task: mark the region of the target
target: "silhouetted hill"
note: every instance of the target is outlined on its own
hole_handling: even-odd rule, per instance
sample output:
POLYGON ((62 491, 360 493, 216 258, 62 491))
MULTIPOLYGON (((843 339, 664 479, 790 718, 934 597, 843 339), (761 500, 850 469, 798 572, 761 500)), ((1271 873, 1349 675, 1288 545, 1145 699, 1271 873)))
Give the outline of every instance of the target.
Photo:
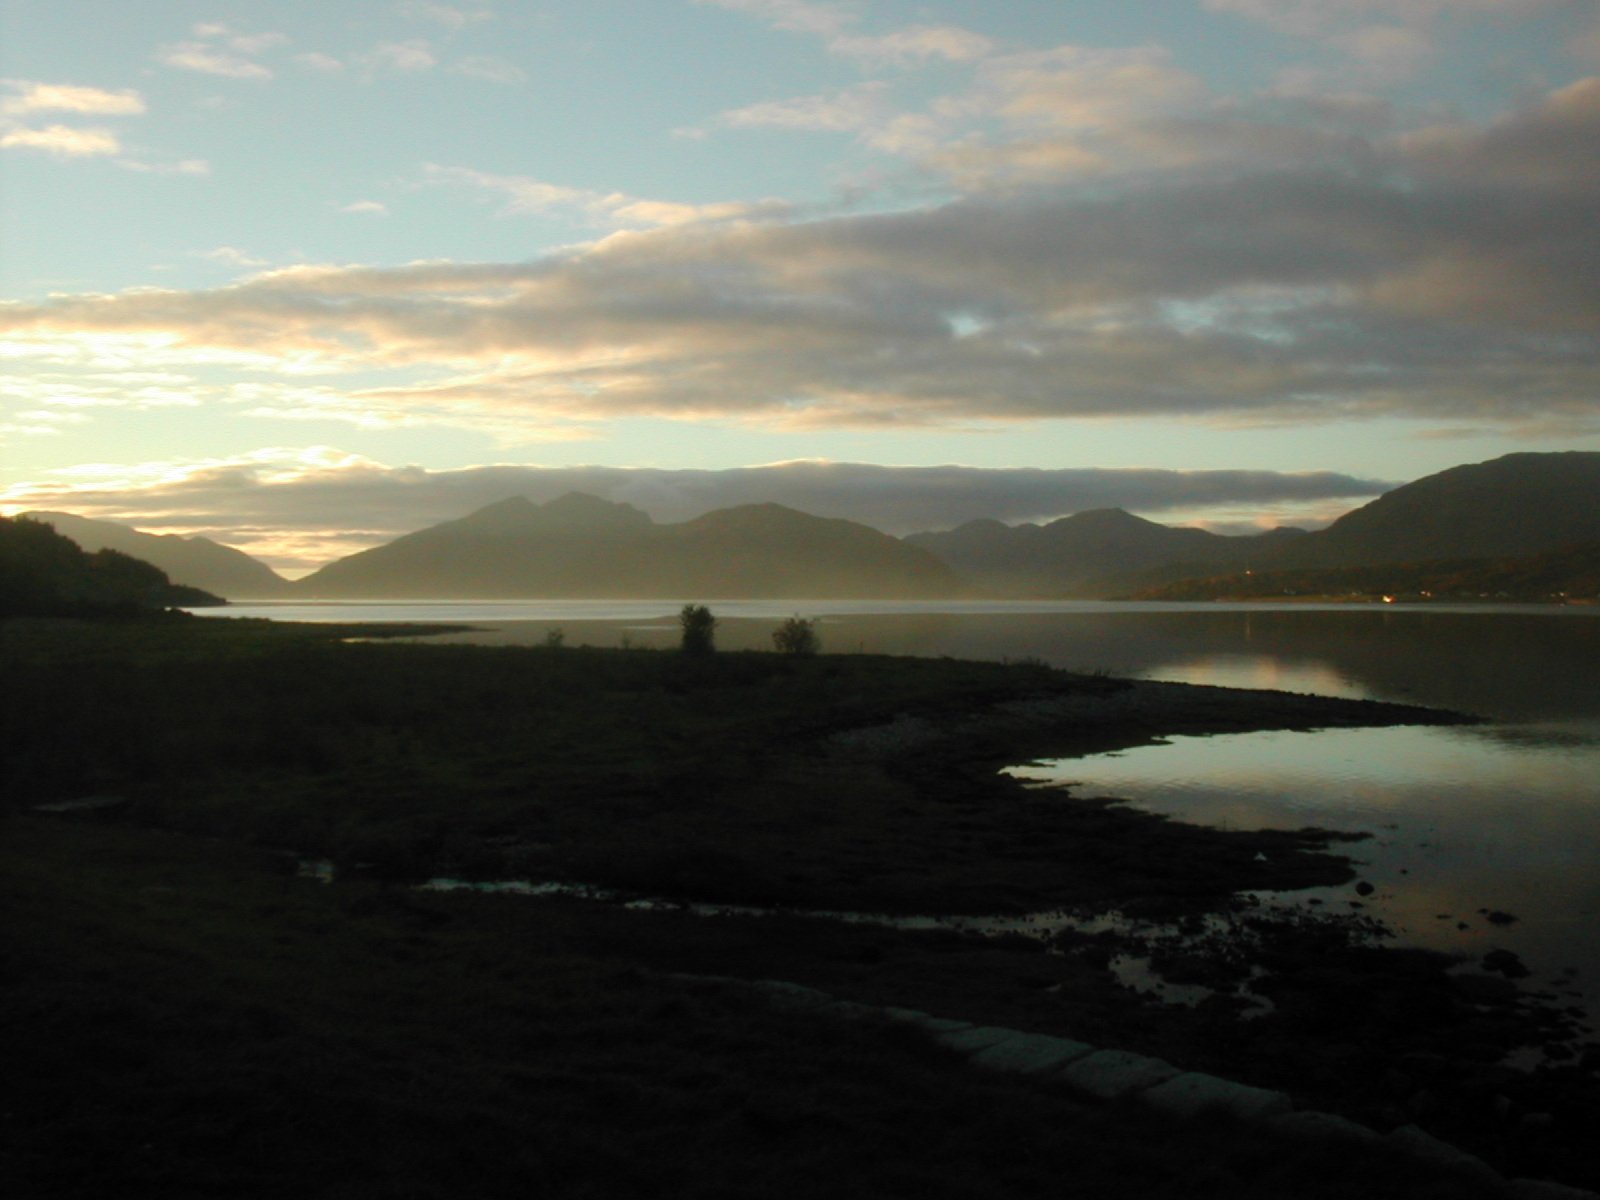
POLYGON ((930 554, 855 522, 820 518, 768 503, 721 510, 678 525, 658 525, 636 508, 576 493, 539 505, 519 496, 332 563, 299 582, 300 593, 316 597, 409 598, 629 597, 652 598, 825 597, 898 598, 951 595, 960 590, 959 580, 930 554))
POLYGON ((1140 572, 1171 571, 1178 577, 1214 572, 1215 565, 1241 563, 1269 554, 1285 542, 1303 535, 1297 530, 1275 530, 1263 535, 1228 537, 1193 528, 1169 527, 1114 508, 1084 511, 1046 524, 1005 525, 993 520, 972 521, 948 532, 913 534, 904 540, 931 552, 959 574, 988 593, 1005 596, 1102 595, 1117 590, 1121 579, 1140 572))
POLYGON ((283 597, 290 592, 289 582, 249 555, 206 538, 149 534, 118 523, 51 511, 37 511, 21 514, 24 518, 45 522, 89 552, 112 549, 159 567, 172 580, 233 599, 267 599, 283 597))
POLYGON ((1274 554, 1271 568, 1352 566, 1381 563, 1414 563, 1429 560, 1522 557, 1600 539, 1600 452, 1514 453, 1487 462, 1456 467, 1399 487, 1274 554))
POLYGON ((33 616, 90 616, 170 607, 220 604, 220 598, 192 587, 174 585, 160 569, 115 550, 103 549, 90 554, 45 523, 23 518, 0 518, 0 617, 33 616))

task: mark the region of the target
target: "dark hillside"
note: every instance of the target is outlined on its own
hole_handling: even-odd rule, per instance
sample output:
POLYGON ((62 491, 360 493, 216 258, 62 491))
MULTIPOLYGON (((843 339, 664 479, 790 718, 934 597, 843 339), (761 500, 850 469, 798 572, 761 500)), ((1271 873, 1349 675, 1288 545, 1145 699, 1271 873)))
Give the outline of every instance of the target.
POLYGON ((219 604, 221 599, 195 588, 175 585, 156 567, 113 550, 100 550, 91 555, 47 524, 22 518, 0 518, 0 618, 23 616, 85 616, 119 613, 129 614, 167 607, 219 604))
POLYGON ((1515 558, 1600 540, 1600 452, 1513 453, 1487 462, 1456 467, 1402 486, 1341 518, 1332 525, 1281 549, 1273 558, 1273 567, 1326 567, 1448 559, 1515 558))
POLYGON ((149 563, 165 572, 175 582, 195 587, 232 599, 279 599, 290 592, 291 585, 263 563, 238 550, 207 538, 149 534, 116 522, 90 519, 62 512, 36 511, 20 514, 25 518, 47 523, 87 551, 114 550, 149 563))

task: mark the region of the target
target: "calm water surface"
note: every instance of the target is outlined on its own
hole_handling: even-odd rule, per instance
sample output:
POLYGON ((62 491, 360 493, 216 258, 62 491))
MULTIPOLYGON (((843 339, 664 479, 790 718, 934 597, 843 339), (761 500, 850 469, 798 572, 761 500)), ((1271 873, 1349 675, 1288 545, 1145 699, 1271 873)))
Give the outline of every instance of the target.
MULTIPOLYGON (((765 648, 776 621, 795 613, 818 618, 825 649, 997 659, 1035 657, 1062 667, 1156 679, 1400 701, 1457 709, 1489 718, 1480 726, 1250 734, 1174 740, 1156 747, 1019 768, 1026 778, 1073 784, 1074 795, 1118 795, 1141 807, 1207 823, 1243 827, 1315 825, 1374 834, 1350 850, 1376 892, 1359 902, 1394 926, 1402 941, 1478 956, 1495 947, 1513 950, 1534 970, 1533 982, 1600 1001, 1600 612, 1593 608, 1332 606, 918 603, 717 602, 719 646, 765 648), (1515 914, 1513 925, 1492 924, 1479 909, 1515 914)), ((277 605, 227 609, 225 614, 336 621, 387 620, 469 623, 479 628, 437 640, 533 644, 559 624, 569 644, 672 646, 677 639, 676 602, 549 602, 492 604, 277 605)), ((1294 894, 1342 909, 1358 897, 1349 887, 1294 894)))

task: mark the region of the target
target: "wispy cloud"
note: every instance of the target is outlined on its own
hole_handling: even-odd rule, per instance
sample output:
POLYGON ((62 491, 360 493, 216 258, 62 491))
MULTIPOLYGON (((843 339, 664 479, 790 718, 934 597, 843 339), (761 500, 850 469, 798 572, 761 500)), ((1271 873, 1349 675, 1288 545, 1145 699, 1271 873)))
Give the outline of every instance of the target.
POLYGON ((818 37, 831 54, 881 65, 914 65, 933 60, 968 62, 984 57, 996 48, 991 38, 955 25, 914 25, 875 35, 859 32, 860 15, 855 6, 811 0, 695 0, 701 4, 718 7, 766 21, 779 30, 818 37))
POLYGON ((509 86, 525 82, 527 77, 523 70, 505 59, 488 55, 473 55, 458 59, 451 63, 449 69, 458 74, 488 82, 509 86))
POLYGON ((439 61, 431 45, 426 39, 417 38, 398 42, 382 42, 362 56, 363 63, 373 71, 405 74, 427 71, 437 66, 439 61))
POLYGON ((271 80, 275 73, 267 67, 242 56, 228 53, 204 42, 188 41, 165 46, 158 53, 158 60, 165 65, 183 70, 236 79, 271 80))
POLYGON ((138 91, 131 89, 113 91, 94 87, 20 80, 4 80, 3 84, 12 94, 0 98, 0 114, 16 116, 39 112, 67 112, 110 116, 137 115, 147 112, 145 101, 138 91))
POLYGON ((291 45, 291 39, 279 31, 242 33, 223 23, 205 22, 191 27, 192 39, 159 47, 156 60, 172 68, 227 78, 265 81, 274 78, 275 71, 256 60, 265 53, 291 45))
POLYGON ((311 70, 326 74, 334 74, 344 70, 344 63, 334 56, 318 51, 313 51, 294 55, 294 61, 311 70))
POLYGON ((231 266, 247 266, 252 267, 269 265, 269 261, 251 255, 233 246, 224 245, 202 253, 200 256, 209 260, 231 266))
POLYGON ((384 203, 373 200, 360 200, 340 206, 339 211, 343 213, 354 215, 383 216, 389 216, 389 209, 384 203))
POLYGON ((75 128, 57 124, 41 128, 12 128, 0 133, 0 147, 36 150, 57 156, 69 158, 115 155, 121 152, 121 145, 115 134, 103 129, 75 128))
POLYGON ((186 159, 167 162, 150 162, 128 158, 117 159, 117 165, 126 169, 145 174, 189 176, 204 176, 210 174, 210 163, 203 159, 186 159))
POLYGON ((492 19, 493 11, 481 6, 453 6, 426 0, 407 0, 399 6, 399 12, 408 19, 442 25, 453 34, 473 24, 492 19))
POLYGON ((620 193, 578 188, 523 176, 498 175, 469 168, 425 163, 424 176, 430 184, 464 186, 503 200, 502 216, 564 210, 577 215, 587 223, 608 229, 649 228, 746 219, 769 219, 789 213, 789 206, 776 201, 692 203, 647 199, 620 193))
POLYGON ((836 132, 857 131, 883 120, 887 111, 887 84, 873 80, 831 93, 762 102, 721 113, 717 119, 718 124, 731 128, 770 127, 836 132))

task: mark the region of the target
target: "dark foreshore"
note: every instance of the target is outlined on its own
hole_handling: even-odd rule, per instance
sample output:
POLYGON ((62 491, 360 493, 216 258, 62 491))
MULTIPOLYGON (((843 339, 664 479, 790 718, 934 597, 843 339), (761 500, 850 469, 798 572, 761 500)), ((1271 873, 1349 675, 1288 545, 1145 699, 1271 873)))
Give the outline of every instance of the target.
POLYGON ((792 980, 848 998, 1131 1049, 1269 1088, 1378 1128, 1417 1123, 1512 1175, 1549 1175, 1593 1187, 1594 1074, 1573 1015, 1489 972, 1390 945, 1357 908, 1320 918, 1262 903, 1256 893, 1348 883, 1359 894, 1345 834, 1207 829, 1012 779, 1001 766, 1135 745, 1176 734, 1470 720, 1403 706, 1073 675, 1036 665, 838 656, 386 644, 370 630, 205 621, 107 625, 15 621, 0 626, 4 697, 0 993, 8 1077, 0 1165, 28 1194, 71 1195, 147 1182, 167 1195, 308 1195, 933 1195, 1476 1195, 1416 1163, 1271 1142, 1255 1132, 1088 1104, 1042 1083, 988 1078, 906 1031, 776 1010, 751 992, 685 982, 683 975, 792 980), (1000 937, 819 919, 808 911, 908 913, 1141 912, 1196 935, 1142 948, 1169 977, 1207 983, 1214 996, 1191 1009, 1125 986, 1108 967, 1129 945, 1119 932, 1000 937), (440 876, 583 884, 657 904, 417 890, 440 876), (1501 1061, 1526 1048, 1562 1050, 1531 1074, 1501 1061), (1271 1011, 1247 1017, 1235 983, 1247 974, 1271 1011), (301 876, 306 858, 332 863, 331 885, 301 876), (704 917, 687 902, 765 911, 704 917))

